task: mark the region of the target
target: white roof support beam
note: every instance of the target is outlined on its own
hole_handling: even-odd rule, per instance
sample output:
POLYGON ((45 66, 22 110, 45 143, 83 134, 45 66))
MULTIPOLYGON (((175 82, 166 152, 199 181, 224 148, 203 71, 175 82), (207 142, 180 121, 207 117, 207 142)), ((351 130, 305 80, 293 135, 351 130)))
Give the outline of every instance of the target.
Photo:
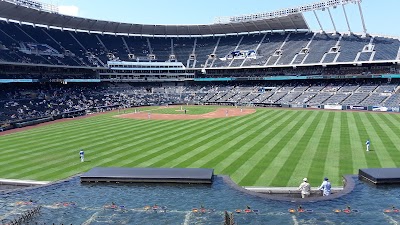
POLYGON ((313 11, 314 14, 320 27, 322 33, 323 30, 324 32, 322 25, 316 12, 317 11, 313 11))
POLYGON ((349 33, 351 34, 352 33, 350 25, 346 11, 345 7, 343 4, 342 6, 345 17, 348 28, 349 33))
POLYGON ((360 14, 363 27, 364 34, 367 35, 367 30, 363 14, 360 2, 357 2, 360 14))
POLYGON ((333 26, 335 34, 337 33, 337 29, 333 18, 331 12, 329 8, 327 8, 327 10, 328 12, 333 26))

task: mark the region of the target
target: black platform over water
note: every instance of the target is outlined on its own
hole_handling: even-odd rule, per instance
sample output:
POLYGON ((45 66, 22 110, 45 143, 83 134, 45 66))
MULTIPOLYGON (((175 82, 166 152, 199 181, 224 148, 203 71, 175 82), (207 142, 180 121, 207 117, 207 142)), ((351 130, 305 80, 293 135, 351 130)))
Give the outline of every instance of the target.
POLYGON ((138 183, 190 183, 207 184, 211 184, 213 179, 214 171, 213 169, 194 168, 103 168, 100 167, 92 169, 86 173, 80 176, 82 182, 115 182, 138 183))
POLYGON ((367 169, 360 169, 359 172, 359 179, 365 180, 374 184, 400 184, 400 168, 371 168, 367 169))

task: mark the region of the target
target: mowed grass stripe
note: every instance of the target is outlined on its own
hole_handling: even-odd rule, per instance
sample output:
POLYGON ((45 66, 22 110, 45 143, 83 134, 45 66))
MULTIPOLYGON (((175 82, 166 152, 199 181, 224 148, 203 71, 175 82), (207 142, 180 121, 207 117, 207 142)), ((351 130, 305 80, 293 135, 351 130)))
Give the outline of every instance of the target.
MULTIPOLYGON (((322 137, 325 126, 329 117, 329 114, 322 112, 318 112, 321 117, 315 130, 313 134, 310 138, 310 140, 307 146, 305 146, 304 153, 298 161, 294 171, 293 171, 291 176, 287 183, 288 186, 297 187, 300 183, 304 177, 307 177, 312 166, 312 163, 317 152, 319 152, 319 143, 322 137)), ((332 185, 336 185, 337 181, 331 178, 332 185)))
MULTIPOLYGON (((100 129, 95 126, 88 126, 88 129, 93 131, 91 132, 87 132, 86 131, 71 129, 73 130, 67 130, 59 135, 55 135, 51 140, 39 139, 33 143, 29 142, 25 143, 25 146, 17 148, 17 147, 12 145, 10 149, 14 150, 16 152, 13 154, 9 154, 7 157, 9 158, 2 158, 8 160, 9 163, 11 159, 17 158, 17 154, 21 155, 25 154, 25 156, 21 158, 32 157, 34 158, 35 154, 41 154, 44 152, 42 151, 58 149, 63 150, 61 146, 69 146, 70 150, 78 151, 81 147, 82 148, 94 147, 93 144, 94 143, 100 144, 97 141, 103 140, 103 144, 109 142, 108 138, 112 138, 116 135, 124 134, 130 130, 131 123, 124 126, 115 126, 110 128, 106 127, 100 129), (92 143, 90 145, 84 141, 92 143), (47 142, 46 146, 43 145, 47 142), (80 140, 84 140, 81 143, 80 140)), ((153 130, 157 130, 155 127, 153 130)))
MULTIPOLYGON (((264 170, 259 170, 258 174, 268 174, 268 185, 274 185, 274 180, 277 176, 280 171, 285 170, 283 166, 287 159, 290 155, 303 134, 306 131, 300 128, 305 127, 310 125, 312 121, 310 118, 313 113, 312 111, 299 111, 297 118, 293 120, 293 127, 289 124, 287 128, 286 128, 279 132, 282 134, 281 138, 277 140, 276 144, 272 148, 273 150, 268 154, 275 153, 277 154, 274 157, 269 159, 265 164, 269 166, 264 170)), ((255 178, 252 185, 257 181, 255 178)), ((291 166, 295 167, 295 162, 291 166)), ((247 176, 251 176, 253 174, 247 174, 247 176)))
MULTIPOLYGON (((58 160, 60 157, 64 160, 68 160, 70 158, 71 160, 69 164, 75 165, 78 161, 76 159, 77 153, 77 149, 76 151, 74 147, 74 150, 72 154, 70 153, 72 152, 67 150, 69 149, 65 149, 65 151, 60 150, 62 151, 57 152, 58 154, 56 159, 54 155, 48 154, 42 155, 46 152, 40 151, 42 152, 36 153, 41 155, 43 156, 38 159, 45 161, 42 163, 47 164, 51 162, 53 162, 54 163, 50 165, 56 164, 58 160)), ((130 133, 126 131, 130 130, 129 129, 129 125, 125 130, 121 129, 121 127, 119 127, 119 132, 122 132, 120 133, 112 132, 108 134, 110 138, 113 138, 116 134, 121 140, 127 138, 121 134, 123 134, 130 133)), ((94 145, 89 146, 91 147, 101 146, 106 143, 110 143, 108 139, 102 139, 108 135, 99 135, 99 141, 101 138, 104 142, 98 142, 94 145)), ((41 166, 41 164, 38 164, 34 165, 24 165, 29 169, 28 173, 34 173, 34 170, 33 172, 35 165, 37 170, 40 170, 41 166)), ((76 142, 76 139, 71 139, 68 141, 72 142, 76 142)), ((153 128, 154 131, 159 132, 159 130, 155 128, 153 128)), ((147 132, 146 135, 151 136, 153 135, 147 132)), ((118 139, 114 138, 114 144, 118 139)), ((99 134, 94 134, 97 135, 99 134)), ((63 143, 58 143, 61 144, 63 143)), ((78 144, 81 145, 83 144, 78 144)))
POLYGON ((277 111, 269 110, 268 113, 273 112, 273 114, 268 116, 264 121, 266 123, 260 123, 256 130, 254 130, 250 133, 244 133, 234 139, 238 142, 231 142, 224 146, 223 150, 210 153, 208 157, 210 158, 207 162, 203 164, 203 167, 212 168, 217 168, 221 171, 228 170, 232 171, 236 167, 239 165, 249 164, 253 163, 249 159, 258 151, 264 150, 260 147, 266 143, 265 136, 270 128, 275 124, 284 120, 287 115, 284 111, 284 113, 277 111), (254 146, 259 145, 256 147, 254 146))
MULTIPOLYGON (((392 161, 395 165, 395 167, 400 167, 400 161, 396 160, 392 160, 395 159, 399 159, 400 157, 400 153, 397 148, 394 142, 399 140, 398 136, 393 133, 392 130, 385 126, 385 122, 384 121, 380 119, 381 115, 382 114, 367 114, 367 117, 372 124, 376 133, 379 134, 379 137, 383 144, 385 148, 384 148, 392 161)), ((380 148, 379 150, 377 149, 376 151, 380 151, 380 148)))
MULTIPOLYGON (((221 170, 227 162, 221 160, 227 159, 229 157, 221 158, 220 154, 223 154, 227 152, 233 153, 238 152, 237 144, 242 140, 247 137, 249 133, 254 133, 254 130, 252 129, 246 132, 245 127, 237 126, 232 132, 226 133, 230 135, 219 136, 217 141, 206 147, 206 149, 202 149, 203 151, 194 156, 196 158, 200 157, 200 160, 192 159, 188 159, 178 165, 182 166, 190 166, 194 167, 199 166, 211 168, 215 169, 216 173, 221 174, 225 174, 221 170), (207 164, 211 158, 214 162, 218 159, 219 163, 213 165, 207 164), (219 149, 219 151, 212 150, 214 149, 219 149)), ((269 111, 267 113, 263 112, 262 116, 259 118, 262 119, 257 121, 253 124, 258 125, 253 129, 259 129, 260 124, 264 124, 263 122, 271 118, 275 118, 277 119, 281 118, 282 113, 269 111)))
POLYGON ((323 176, 317 177, 313 177, 312 180, 317 179, 319 179, 319 183, 322 183, 324 177, 328 177, 328 178, 336 180, 340 180, 342 176, 339 171, 340 161, 340 144, 341 130, 340 125, 341 127, 341 116, 342 112, 333 112, 332 117, 333 115, 332 131, 329 137, 325 137, 330 139, 330 141, 328 146, 327 146, 324 166, 323 169, 323 176))
MULTIPOLYGON (((315 134, 316 128, 317 128, 322 117, 322 113, 315 111, 309 117, 302 128, 296 133, 297 137, 295 135, 290 141, 292 147, 294 145, 293 150, 282 166, 281 168, 274 178, 271 183, 273 185, 282 185, 282 180, 286 180, 288 185, 291 180, 290 179, 294 171, 299 163, 301 158, 305 152, 306 146, 308 146, 312 138, 315 134)), ((288 147, 284 148, 287 149, 288 147)))
POLYGON ((388 119, 389 117, 392 122, 393 120, 393 124, 399 124, 400 122, 400 115, 396 113, 395 115, 394 113, 386 114, 384 113, 388 119))
POLYGON ((76 153, 75 152, 75 154, 76 154, 76 153))
POLYGON ((282 130, 284 126, 297 116, 295 112, 289 112, 284 115, 280 114, 280 118, 276 119, 272 118, 269 119, 269 127, 264 132, 260 142, 256 143, 247 150, 243 149, 241 154, 238 160, 234 160, 230 159, 229 161, 225 160, 223 161, 222 174, 232 174, 231 177, 232 178, 239 181, 239 184, 245 184, 243 180, 250 170, 254 169, 254 165, 257 165, 270 150, 268 146, 273 138, 278 135, 280 130, 282 130), (256 155, 258 156, 256 160, 250 161, 252 155, 256 155), (250 167, 238 171, 245 164, 250 167), (235 178, 235 172, 238 172, 235 178))
POLYGON ((370 151, 368 154, 369 157, 375 157, 379 161, 381 166, 387 167, 387 166, 391 167, 395 167, 395 162, 391 159, 385 144, 382 140, 380 136, 384 134, 378 134, 374 126, 378 126, 377 125, 374 121, 370 121, 370 118, 368 118, 368 113, 360 113, 359 115, 360 117, 361 122, 362 120, 364 127, 365 125, 367 135, 371 142, 370 151), (377 151, 379 151, 379 155, 378 153, 377 151))
MULTIPOLYGON (((95 145, 91 145, 92 148, 97 150, 87 150, 86 152, 87 154, 86 159, 91 159, 91 157, 87 157, 88 155, 93 157, 94 159, 93 155, 100 156, 98 155, 106 154, 110 154, 110 149, 105 149, 105 151, 102 151, 98 149, 104 148, 111 143, 114 144, 117 143, 116 145, 120 144, 124 144, 119 140, 123 140, 127 142, 131 143, 132 140, 123 135, 119 135, 118 133, 113 133, 111 137, 113 140, 113 142, 110 142, 108 139, 100 141, 93 143, 97 143, 95 145), (119 138, 113 138, 115 134, 119 138)), ((89 167, 93 165, 87 164, 79 164, 79 160, 77 156, 77 151, 72 152, 74 153, 68 152, 70 153, 64 157, 69 158, 71 158, 67 166, 74 166, 79 169, 86 168, 86 167, 91 168, 89 167)), ((143 137, 148 136, 146 137, 152 139, 152 133, 146 132, 144 131, 143 137)), ((69 170, 65 170, 65 165, 64 168, 60 168, 60 170, 64 171, 68 171, 69 170)), ((45 176, 44 173, 40 173, 37 175, 41 175, 45 176)), ((157 128, 152 132, 158 132, 157 128)), ((129 133, 129 132, 124 132, 123 130, 120 132, 125 133, 129 133)), ((52 173, 56 173, 58 171, 52 171, 52 173)), ((40 167, 36 169, 40 170, 40 167)), ((98 137, 101 138, 103 137, 98 137)))
MULTIPOLYGON (((338 112, 333 122, 329 123, 330 112, 323 111, 300 111, 280 109, 257 109, 257 113, 244 117, 191 121, 156 121, 113 118, 117 113, 104 114, 82 119, 53 124, 5 136, 0 136, 0 167, 0 177, 43 180, 61 179, 103 164, 113 166, 144 166, 179 167, 183 165, 187 167, 208 167, 213 164, 216 171, 230 170, 228 174, 241 185, 246 186, 254 185, 267 186, 271 183, 275 186, 297 186, 306 175, 312 184, 320 184, 322 177, 327 174, 338 174, 338 180, 329 175, 333 185, 341 185, 340 178, 347 170, 356 172, 361 167, 395 167, 400 165, 396 160, 400 155, 400 149, 397 145, 400 134, 400 118, 398 114, 384 114, 357 112, 338 112), (255 166, 261 165, 267 153, 271 155, 272 165, 277 173, 269 184, 263 174, 251 173, 255 166), (327 151, 324 164, 316 173, 314 182, 313 168, 320 152, 321 139, 328 139, 328 148, 322 148, 322 151, 327 151), (305 117, 298 123, 303 123, 300 128, 293 129, 298 119, 293 115, 306 112, 313 112, 309 117, 305 117), (87 151, 86 159, 91 162, 79 163, 78 152, 81 147, 87 151), (365 140, 371 138, 371 149, 377 151, 365 152, 365 140), (256 182, 242 182, 249 176, 259 176, 256 182), (274 146, 278 146, 276 155, 271 154, 274 146), (331 134, 327 136, 326 126, 330 126, 331 134), (321 120, 316 128, 314 126, 319 116, 321 120), (138 165, 135 159, 144 159, 138 165), (335 162, 328 162, 329 157, 335 162), (291 173, 290 178, 284 175, 291 173), (289 143, 277 143, 285 141, 289 143)), ((264 168, 259 166, 258 171, 267 172, 264 168)))
POLYGON ((154 164, 160 166, 185 167, 193 167, 212 168, 216 167, 202 163, 204 162, 209 163, 210 159, 215 160, 216 156, 213 156, 213 154, 217 154, 221 152, 232 151, 233 146, 235 146, 239 140, 248 136, 246 133, 250 133, 260 125, 266 118, 271 116, 272 112, 262 113, 262 116, 257 115, 254 119, 244 121, 240 121, 240 124, 236 123, 229 124, 224 131, 210 134, 212 138, 205 139, 201 139, 201 141, 194 141, 188 142, 188 149, 184 152, 180 151, 175 153, 169 157, 167 159, 162 165, 154 164), (249 130, 245 133, 239 133, 247 130, 249 130), (215 149, 214 151, 210 151, 209 149, 215 149), (225 138, 222 141, 221 138, 225 138))
POLYGON ((195 138, 200 137, 210 131, 220 129, 225 126, 230 121, 222 119, 217 119, 213 120, 204 120, 205 123, 201 127, 199 124, 193 123, 190 127, 184 126, 178 127, 184 132, 174 132, 174 136, 169 134, 162 138, 161 138, 154 142, 143 145, 138 155, 137 153, 128 155, 128 157, 132 157, 132 160, 125 162, 127 166, 140 166, 141 163, 145 163, 163 153, 163 149, 173 146, 184 145, 188 136, 195 138), (199 134, 198 131, 202 129, 204 133, 199 134))
MULTIPOLYGON (((107 162, 111 158, 109 156, 113 157, 121 154, 117 153, 118 152, 135 151, 136 143, 132 138, 132 136, 128 136, 120 135, 119 138, 120 138, 116 144, 108 144, 101 146, 97 147, 95 150, 91 151, 87 154, 86 159, 90 161, 90 163, 86 163, 80 166, 74 161, 69 167, 58 170, 52 171, 51 175, 57 176, 61 176, 60 173, 67 171, 73 171, 73 175, 81 170, 85 171, 95 166, 101 166, 103 162, 107 162)), ((144 138, 142 143, 147 141, 152 140, 151 134, 147 133, 148 138, 144 138)), ((122 165, 116 164, 112 166, 120 166, 122 165)))
MULTIPOLYGON (((366 147, 365 143, 370 137, 368 134, 364 125, 364 121, 362 121, 360 115, 362 113, 353 113, 354 119, 356 122, 356 124, 360 139, 363 142, 361 142, 363 150, 365 153, 367 162, 369 168, 381 168, 381 163, 378 158, 377 155, 372 152, 366 152, 366 147)), ((372 149, 374 145, 375 144, 372 144, 372 149)))
MULTIPOLYGON (((75 138, 91 138, 91 134, 100 133, 104 131, 108 131, 113 132, 122 127, 120 126, 126 126, 129 124, 139 128, 146 125, 143 123, 135 123, 133 120, 129 121, 123 121, 119 119, 114 119, 107 121, 103 121, 103 119, 101 123, 93 123, 91 122, 87 123, 83 123, 86 125, 77 127, 78 126, 70 127, 69 129, 63 128, 59 128, 56 130, 52 130, 52 125, 48 126, 49 130, 47 133, 38 135, 34 134, 29 134, 29 136, 25 136, 23 141, 18 140, 17 142, 8 142, 8 146, 13 148, 17 148, 21 146, 26 146, 27 143, 32 144, 37 144, 39 145, 44 143, 60 141, 61 140, 65 140, 66 137, 70 139, 75 138), (84 136, 81 134, 85 134, 84 136)), ((19 136, 19 133, 14 134, 19 136)))
MULTIPOLYGON (((87 118, 74 120, 51 124, 43 124, 44 126, 37 127, 33 129, 28 130, 2 136, 7 138, 9 143, 24 141, 29 140, 35 140, 36 138, 47 137, 51 137, 51 135, 59 134, 65 130, 74 129, 88 129, 88 126, 92 126, 97 124, 99 125, 107 123, 114 118, 100 119, 90 117, 92 118, 87 118)), ((120 124, 124 123, 122 120, 120 124)), ((0 141, 2 139, 0 135, 0 141)))
MULTIPOLYGON (((389 129, 393 132, 390 134, 396 135, 397 138, 394 140, 399 140, 400 138, 400 128, 397 126, 392 126, 396 124, 396 120, 394 118, 393 114, 382 114, 380 117, 380 118, 385 124, 386 130, 389 129)), ((399 147, 396 146, 398 151, 400 151, 399 147)))
MULTIPOLYGON (((162 139, 162 137, 165 137, 164 131, 158 131, 152 134, 148 134, 149 136, 149 140, 140 140, 142 141, 137 147, 136 144, 129 136, 130 135, 121 137, 123 141, 111 146, 107 146, 108 150, 104 151, 106 154, 101 155, 97 154, 92 158, 88 158, 92 161, 96 161, 98 166, 118 166, 122 167, 125 166, 123 161, 124 159, 127 164, 132 162, 132 158, 129 157, 129 155, 134 154, 139 154, 143 153, 140 148, 140 146, 138 150, 137 148, 141 144, 154 143, 150 141, 155 139, 157 135, 162 139)), ((168 133, 171 135, 179 135, 180 132, 185 131, 187 126, 179 127, 179 123, 174 123, 178 126, 169 126, 174 132, 168 133)), ((53 174, 56 175, 57 171, 54 171, 53 174)), ((195 121, 199 123, 201 121, 195 121)), ((157 127, 155 126, 149 126, 152 127, 157 127)), ((206 126, 207 124, 203 125, 206 126)), ((189 132, 191 131, 186 131, 189 132)))
MULTIPOLYGON (((88 129, 92 130, 92 132, 88 132, 74 129, 70 130, 66 130, 58 135, 53 135, 53 137, 48 139, 44 138, 45 139, 39 138, 34 142, 26 142, 21 144, 22 146, 11 145, 9 151, 14 151, 14 154, 10 154, 6 157, 10 157, 6 160, 11 160, 15 158, 19 155, 26 155, 22 159, 27 157, 31 157, 34 159, 35 154, 41 154, 48 150, 64 150, 62 146, 67 146, 71 147, 72 143, 80 143, 80 148, 88 146, 84 146, 78 141, 89 139, 93 142, 94 141, 91 137, 105 138, 97 135, 103 131, 115 132, 112 128, 96 129, 92 126, 88 126, 88 129)), ((115 127, 115 130, 122 128, 115 127)), ((79 151, 79 148, 76 148, 75 151, 79 151)))
MULTIPOLYGON (((11 137, 11 141, 15 139, 21 139, 26 140, 27 138, 31 138, 40 137, 41 133, 47 136, 54 134, 58 134, 51 131, 55 130, 61 132, 60 128, 66 129, 70 128, 79 129, 84 129, 96 125, 109 124, 110 122, 114 123, 113 125, 117 126, 120 124, 124 124, 128 122, 142 122, 145 120, 136 120, 119 118, 115 118, 112 116, 118 115, 122 115, 122 113, 110 112, 111 113, 102 114, 91 117, 85 118, 79 118, 69 121, 63 121, 51 124, 45 126, 41 126, 31 130, 18 132, 17 134, 10 134, 5 136, 11 137), (31 136, 33 135, 39 135, 37 136, 31 136)), ((133 109, 127 110, 127 114, 129 111, 133 111, 133 109)), ((146 107, 141 110, 147 109, 146 107)), ((1 136, 0 139, 1 141, 1 136)))
MULTIPOLYGON (((308 178, 310 183, 313 184, 319 184, 321 181, 321 177, 325 175, 322 174, 325 172, 325 166, 327 155, 328 149, 330 144, 333 125, 335 113, 333 112, 327 112, 328 118, 327 118, 321 138, 318 143, 317 148, 316 154, 314 156, 311 161, 311 165, 310 169, 307 174, 306 172, 303 176, 308 178)), ((339 177, 333 177, 330 179, 335 180, 339 179, 337 178, 339 177)))
POLYGON ((349 132, 350 148, 353 155, 352 163, 353 165, 353 170, 351 174, 358 174, 358 170, 361 168, 367 168, 368 166, 368 161, 366 157, 365 145, 364 144, 366 140, 361 137, 359 133, 359 131, 355 117, 355 113, 345 113, 347 116, 348 126, 349 132))
POLYGON ((350 142, 350 137, 351 137, 349 128, 349 124, 348 117, 352 115, 351 114, 342 112, 340 115, 341 117, 339 123, 340 121, 340 133, 339 148, 340 152, 339 169, 339 174, 337 175, 341 176, 349 174, 353 174, 354 169, 353 168, 353 152, 357 151, 356 149, 352 149, 350 142))
POLYGON ((170 105, 170 107, 153 110, 152 113, 157 114, 178 114, 185 115, 184 109, 185 110, 186 108, 186 114, 191 115, 206 114, 212 112, 213 112, 219 107, 215 106, 199 107, 194 106, 190 106, 172 107, 170 105))
MULTIPOLYGON (((175 159, 187 160, 193 162, 201 159, 204 154, 204 150, 218 141, 222 137, 224 137, 235 131, 229 127, 239 127, 244 126, 251 127, 252 125, 256 125, 257 120, 261 120, 259 116, 254 115, 252 116, 241 117, 234 120, 232 118, 228 118, 229 121, 218 129, 209 129, 209 130, 197 135, 195 138, 188 137, 184 137, 182 141, 172 146, 165 150, 165 155, 157 156, 151 160, 148 161, 149 166, 156 167, 160 167, 164 166, 171 161, 175 159)), ((182 165, 177 165, 177 167, 182 167, 182 165)), ((188 168, 189 166, 183 166, 188 168)), ((200 165, 195 167, 201 167, 200 165)))
MULTIPOLYGON (((103 152, 100 147, 99 149, 97 149, 100 154, 97 153, 89 159, 95 161, 97 166, 106 164, 114 160, 115 157, 120 157, 125 160, 128 159, 123 156, 133 151, 141 151, 134 148, 137 143, 139 145, 147 143, 153 143, 150 141, 158 137, 165 137, 165 130, 161 130, 157 129, 154 133, 150 133, 146 131, 144 131, 149 139, 137 137, 137 140, 141 142, 138 143, 131 139, 126 136, 120 136, 121 141, 116 142, 112 145, 105 146, 101 148, 107 148, 103 152)), ((177 132, 182 131, 169 124, 169 128, 177 132)), ((122 166, 119 162, 114 165, 122 166)), ((155 128, 158 126, 148 126, 155 128)), ((131 136, 132 134, 127 133, 131 136)))
MULTIPOLYGON (((268 142, 265 148, 265 154, 258 163, 254 164, 252 168, 246 173, 246 171, 242 171, 245 175, 240 181, 240 183, 249 185, 253 185, 258 181, 256 180, 262 179, 265 184, 270 185, 271 181, 271 174, 279 172, 273 170, 270 165, 279 153, 279 146, 283 143, 281 141, 286 142, 285 138, 291 136, 290 132, 293 132, 294 127, 300 123, 301 119, 305 117, 308 113, 304 111, 292 111, 288 116, 285 122, 279 124, 267 135, 266 139, 268 142)), ((227 171, 229 174, 235 171, 227 171)), ((229 168, 232 170, 233 168, 229 168)))

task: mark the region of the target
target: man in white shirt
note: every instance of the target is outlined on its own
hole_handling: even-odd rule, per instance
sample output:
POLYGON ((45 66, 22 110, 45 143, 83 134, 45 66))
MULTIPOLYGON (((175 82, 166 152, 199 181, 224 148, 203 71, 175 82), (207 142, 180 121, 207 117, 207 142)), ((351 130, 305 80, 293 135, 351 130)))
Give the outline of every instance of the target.
POLYGON ((304 178, 302 183, 300 184, 299 189, 300 191, 301 189, 301 194, 302 198, 305 198, 309 196, 311 191, 311 187, 309 183, 308 184, 308 179, 306 178, 304 178))
POLYGON ((370 143, 370 142, 368 139, 366 142, 366 151, 369 151, 370 143))

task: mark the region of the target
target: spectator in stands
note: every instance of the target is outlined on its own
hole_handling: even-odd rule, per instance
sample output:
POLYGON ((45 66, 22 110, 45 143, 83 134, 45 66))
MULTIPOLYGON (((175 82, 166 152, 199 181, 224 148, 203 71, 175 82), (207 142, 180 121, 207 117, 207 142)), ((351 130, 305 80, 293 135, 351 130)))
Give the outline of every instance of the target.
POLYGON ((84 152, 82 148, 79 153, 81 161, 82 162, 84 162, 84 152))
POLYGON ((321 189, 323 196, 329 196, 331 192, 331 184, 328 179, 329 178, 325 177, 324 180, 319 188, 320 191, 321 189))
POLYGON ((368 152, 369 151, 370 143, 369 138, 366 142, 366 151, 368 152))
POLYGON ((302 198, 305 198, 309 196, 311 191, 311 187, 309 183, 308 184, 308 179, 306 178, 304 178, 302 183, 300 185, 298 189, 301 190, 301 194, 302 198))

